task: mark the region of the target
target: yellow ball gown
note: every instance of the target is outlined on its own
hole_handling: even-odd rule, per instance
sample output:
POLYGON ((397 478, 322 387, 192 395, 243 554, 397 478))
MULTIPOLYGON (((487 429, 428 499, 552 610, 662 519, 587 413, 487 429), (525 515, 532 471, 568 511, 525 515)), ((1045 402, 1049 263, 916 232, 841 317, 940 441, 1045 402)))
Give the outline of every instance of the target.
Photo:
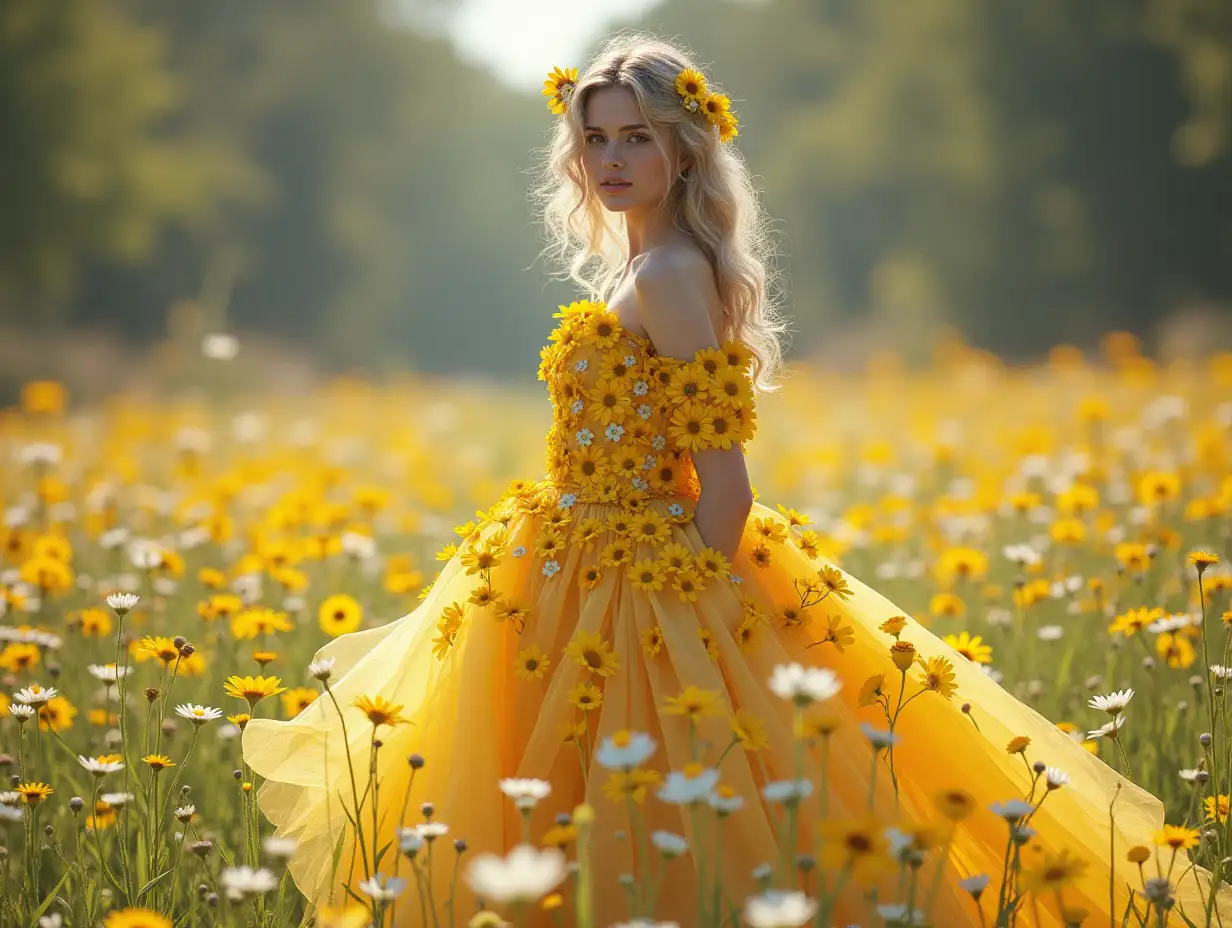
MULTIPOLYGON (((754 504, 739 551, 731 564, 705 545, 690 518, 700 487, 690 458, 693 450, 746 443, 757 427, 746 347, 733 341, 687 361, 658 355, 648 339, 625 330, 602 303, 579 302, 564 308, 539 365, 553 404, 545 479, 515 483, 475 525, 415 611, 386 625, 341 636, 321 649, 315 659, 333 661, 330 689, 347 717, 351 757, 363 790, 374 728, 353 702, 364 695, 398 704, 407 723, 378 730, 379 847, 394 842, 379 870, 393 874, 397 827, 422 823, 421 803, 430 801, 449 834, 435 841, 432 887, 437 906, 450 896, 455 838, 465 839, 470 850, 503 852, 522 840, 522 820, 497 785, 502 777, 540 778, 553 784, 531 820, 535 843, 583 799, 594 808, 595 903, 599 928, 631 918, 618 875, 634 872, 638 842, 614 773, 595 763, 595 748, 621 731, 644 732, 658 744, 645 769, 682 772, 692 760, 718 765, 722 785, 744 799, 744 807, 721 822, 699 817, 707 869, 718 859, 727 893, 737 907, 757 889, 753 869, 780 860, 782 807, 763 800, 762 786, 801 775, 816 787, 800 806, 797 851, 811 854, 826 835, 826 861, 843 858, 844 846, 819 820, 863 826, 870 804, 879 822, 947 822, 943 812, 970 813, 955 826, 941 879, 925 864, 917 907, 935 890, 931 925, 980 926, 976 903, 957 881, 986 872, 985 919, 991 925, 1010 831, 990 805, 1033 795, 1035 840, 1022 853, 1022 866, 1039 872, 1065 850, 1062 904, 1089 912, 1089 924, 1119 923, 1139 874, 1125 854, 1135 844, 1149 845, 1163 822, 1162 803, 1115 772, 909 617, 896 637, 881 628, 903 610, 820 555, 815 537, 789 512, 754 504), (814 743, 798 766, 792 705, 768 687, 776 665, 832 668, 843 687, 807 717, 814 743), (897 717, 892 777, 885 751, 876 756, 861 722, 883 730, 905 680, 907 698, 923 690, 897 717), (1051 791, 1030 769, 1037 760, 1068 775, 1068 782, 1051 791), (1030 739, 1024 754, 1006 752, 1014 738, 1030 739), (412 782, 411 754, 425 759, 412 782)), ((289 722, 253 718, 242 734, 243 757, 259 777, 258 804, 280 833, 300 842, 290 868, 298 888, 314 903, 339 902, 364 879, 364 862, 349 837, 350 780, 342 729, 332 700, 320 698, 289 722)), ((688 854, 667 863, 655 915, 687 926, 696 923, 695 860, 688 854)), ((660 800, 653 774, 636 805, 642 827, 695 837, 688 809, 660 800)), ((878 923, 853 880, 831 913, 834 924, 878 923)), ((1028 895, 1020 925, 1062 926, 1055 892, 1028 895)), ((1190 871, 1176 895, 1200 925, 1205 873, 1190 871)), ((887 903, 906 901, 895 889, 898 871, 861 873, 887 903)), ((398 925, 421 923, 413 881, 394 911, 398 925)), ((455 902, 460 924, 475 910, 475 899, 459 874, 455 902)), ((1232 905, 1220 892, 1218 909, 1227 917, 1232 905)))

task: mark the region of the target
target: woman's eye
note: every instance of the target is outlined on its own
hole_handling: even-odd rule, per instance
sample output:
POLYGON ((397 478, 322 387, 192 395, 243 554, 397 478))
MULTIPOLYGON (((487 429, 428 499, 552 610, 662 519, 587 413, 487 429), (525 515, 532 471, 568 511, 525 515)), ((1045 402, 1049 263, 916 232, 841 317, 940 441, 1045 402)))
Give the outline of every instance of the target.
POLYGON ((592 135, 587 137, 586 137, 585 141, 588 143, 593 142, 597 140, 602 140, 602 136, 596 135, 592 135))
POLYGON ((629 136, 629 140, 638 139, 642 141, 649 141, 648 137, 639 133, 635 133, 629 136))

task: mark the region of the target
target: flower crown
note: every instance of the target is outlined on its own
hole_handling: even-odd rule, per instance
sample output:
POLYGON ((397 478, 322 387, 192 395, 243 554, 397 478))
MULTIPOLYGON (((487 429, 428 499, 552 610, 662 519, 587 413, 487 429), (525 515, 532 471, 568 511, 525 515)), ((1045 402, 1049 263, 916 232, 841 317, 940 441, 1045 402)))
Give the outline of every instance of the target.
MULTIPOLYGON (((709 91, 707 81, 702 73, 694 69, 687 68, 680 71, 675 80, 675 87, 681 99, 683 108, 691 114, 703 114, 718 131, 719 142, 726 143, 738 135, 738 118, 732 110, 729 98, 724 94, 709 91)), ((566 112, 575 92, 578 80, 578 69, 554 67, 544 82, 543 95, 548 98, 547 104, 552 114, 561 115, 566 112)))

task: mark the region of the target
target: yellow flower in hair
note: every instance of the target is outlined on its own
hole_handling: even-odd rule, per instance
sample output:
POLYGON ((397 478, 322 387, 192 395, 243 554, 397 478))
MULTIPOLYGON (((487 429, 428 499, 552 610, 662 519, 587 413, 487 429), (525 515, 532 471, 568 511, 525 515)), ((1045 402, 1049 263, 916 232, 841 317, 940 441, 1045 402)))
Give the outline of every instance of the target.
POLYGON ((578 68, 565 68, 555 67, 544 82, 542 95, 549 98, 547 104, 552 113, 559 115, 564 114, 572 97, 577 84, 578 68))
POLYGON ((690 99, 696 100, 699 105, 708 94, 708 88, 706 80, 702 73, 693 69, 683 69, 677 77, 675 85, 678 93, 685 99, 686 108, 690 99))
POLYGON ((719 131, 719 141, 725 144, 738 135, 738 118, 732 113, 726 112, 717 124, 719 131))
POLYGON ((719 93, 714 93, 708 95, 702 102, 702 110, 713 125, 720 126, 724 120, 730 113, 730 100, 726 95, 719 93))

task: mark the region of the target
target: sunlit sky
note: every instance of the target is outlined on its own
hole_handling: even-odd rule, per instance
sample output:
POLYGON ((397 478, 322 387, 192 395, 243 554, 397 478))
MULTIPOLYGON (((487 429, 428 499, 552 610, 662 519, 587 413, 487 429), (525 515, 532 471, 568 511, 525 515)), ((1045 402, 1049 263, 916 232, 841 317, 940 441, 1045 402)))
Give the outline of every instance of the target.
POLYGON ((527 90, 540 88, 547 73, 555 66, 579 66, 590 41, 605 30, 627 24, 641 14, 659 5, 663 0, 458 0, 454 13, 443 27, 463 59, 487 67, 503 82, 527 90))

